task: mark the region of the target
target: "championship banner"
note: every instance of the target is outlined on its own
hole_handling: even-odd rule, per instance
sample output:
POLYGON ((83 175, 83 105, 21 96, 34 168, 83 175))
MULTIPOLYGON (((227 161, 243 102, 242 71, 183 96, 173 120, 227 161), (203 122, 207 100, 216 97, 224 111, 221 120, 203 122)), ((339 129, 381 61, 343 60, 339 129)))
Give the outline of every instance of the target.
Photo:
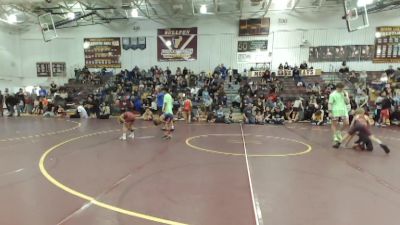
POLYGON ((53 62, 51 63, 52 67, 52 76, 55 77, 65 77, 66 75, 66 63, 64 62, 53 62))
POLYGON ((84 49, 85 59, 85 63, 86 67, 91 68, 121 68, 121 63, 120 59, 121 55, 121 38, 85 38, 84 43, 85 51, 84 49))
POLYGON ((262 51, 266 51, 268 48, 268 41, 266 40, 254 40, 252 41, 238 41, 238 52, 249 52, 262 51))
POLYGON ((386 26, 384 27, 376 27, 375 50, 375 56, 373 62, 376 63, 400 63, 400 26, 386 26))
POLYGON ((352 61, 370 61, 373 59, 374 47, 373 45, 351 45, 347 46, 331 46, 309 47, 309 62, 331 62, 352 61))
POLYGON ((139 49, 142 50, 146 49, 146 37, 123 37, 122 40, 122 45, 124 50, 128 50, 130 49, 135 50, 139 49))
POLYGON ((157 51, 158 61, 192 61, 197 59, 197 27, 192 28, 180 28, 162 29, 158 29, 157 47, 157 51))
POLYGON ((37 73, 37 77, 50 77, 51 75, 50 66, 50 62, 38 62, 37 64, 36 62, 37 73))

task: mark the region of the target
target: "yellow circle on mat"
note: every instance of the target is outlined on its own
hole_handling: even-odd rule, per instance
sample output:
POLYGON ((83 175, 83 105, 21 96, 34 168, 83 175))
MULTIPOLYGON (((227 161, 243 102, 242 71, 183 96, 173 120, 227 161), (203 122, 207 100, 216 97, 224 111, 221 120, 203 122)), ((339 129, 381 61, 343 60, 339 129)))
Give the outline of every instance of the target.
MULTIPOLYGON (((110 130, 108 131, 103 131, 81 136, 70 139, 62 142, 56 145, 45 151, 45 152, 41 157, 39 162, 39 166, 40 170, 44 177, 54 185, 68 193, 73 195, 79 198, 87 201, 96 206, 119 213, 138 218, 163 224, 174 225, 186 225, 186 224, 178 222, 157 217, 138 212, 132 211, 114 206, 98 200, 96 198, 80 192, 68 186, 63 184, 55 178, 50 175, 46 169, 45 164, 46 159, 49 155, 51 153, 60 147, 68 143, 85 138, 93 136, 115 132, 119 131, 121 130, 110 130)), ((148 127, 142 127, 139 129, 150 128, 148 127)))
MULTIPOLYGON (((281 157, 298 156, 306 154, 312 151, 312 146, 306 143, 293 139, 279 137, 260 135, 256 135, 248 134, 244 136, 248 136, 261 137, 286 141, 297 143, 305 146, 307 148, 306 149, 300 152, 281 154, 249 154, 246 156, 251 157, 281 157)), ((204 135, 200 135, 191 137, 187 139, 186 140, 186 144, 193 149, 200 151, 209 153, 225 155, 232 156, 245 156, 245 154, 241 153, 233 153, 216 150, 204 148, 191 144, 191 141, 195 139, 212 136, 227 137, 236 136, 240 137, 243 135, 239 134, 208 134, 204 135)))

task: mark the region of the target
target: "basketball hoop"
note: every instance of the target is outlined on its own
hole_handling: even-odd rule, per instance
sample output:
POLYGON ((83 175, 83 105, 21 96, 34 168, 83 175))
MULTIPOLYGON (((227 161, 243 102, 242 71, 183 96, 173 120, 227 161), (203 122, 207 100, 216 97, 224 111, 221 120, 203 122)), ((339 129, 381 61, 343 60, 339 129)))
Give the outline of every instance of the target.
POLYGON ((368 9, 367 11, 366 5, 360 6, 358 2, 360 1, 358 0, 344 0, 343 2, 345 15, 342 17, 346 20, 348 31, 351 32, 363 29, 369 26, 368 9))
POLYGON ((43 37, 44 42, 48 42, 58 37, 56 30, 56 29, 53 18, 51 13, 49 13, 41 15, 38 17, 39 23, 43 37))

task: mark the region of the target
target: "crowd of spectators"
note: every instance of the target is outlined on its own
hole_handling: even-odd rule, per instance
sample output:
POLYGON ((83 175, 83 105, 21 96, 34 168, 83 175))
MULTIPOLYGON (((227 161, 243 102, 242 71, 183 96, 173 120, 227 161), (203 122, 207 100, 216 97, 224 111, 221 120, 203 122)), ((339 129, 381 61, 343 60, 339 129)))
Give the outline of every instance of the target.
MULTIPOLYGON (((15 94, 11 94, 7 88, 0 96, 0 103, 5 105, 8 110, 8 116, 18 115, 24 113, 54 117, 90 118, 107 119, 112 115, 118 115, 124 111, 134 111, 146 120, 152 120, 154 115, 160 113, 163 105, 164 89, 169 89, 174 101, 174 110, 177 119, 184 120, 188 122, 204 120, 208 122, 223 123, 243 122, 250 124, 280 124, 303 121, 308 121, 315 125, 323 125, 329 122, 327 110, 329 95, 336 87, 333 83, 326 84, 312 83, 305 85, 307 91, 305 96, 279 97, 285 88, 281 80, 268 70, 264 72, 261 79, 252 79, 233 72, 231 68, 227 68, 222 64, 216 67, 213 73, 204 73, 196 74, 187 68, 178 68, 173 73, 169 68, 163 69, 157 66, 144 70, 137 67, 130 71, 126 70, 120 72, 94 91, 85 96, 77 97, 75 91, 69 91, 52 83, 47 91, 42 87, 33 90, 29 93, 21 89, 15 94), (238 87, 237 93, 228 95, 234 87, 238 87)), ((351 94, 351 103, 349 107, 352 112, 361 107, 372 115, 378 125, 400 124, 400 114, 399 110, 400 92, 397 85, 400 80, 398 72, 389 67, 379 79, 368 83, 366 73, 349 72, 348 76, 349 88, 353 88, 355 92, 351 94)), ((280 65, 278 69, 299 69, 286 64, 280 65)), ((80 75, 76 82, 84 81, 95 84, 80 75)), ((78 74, 91 74, 85 67, 78 74)), ((308 69, 307 63, 301 63, 300 69, 308 69)), ((297 78, 293 75, 293 80, 297 82, 297 78)), ((3 117, 3 106, 0 112, 3 117)), ((87 78, 92 75, 82 75, 87 78)))

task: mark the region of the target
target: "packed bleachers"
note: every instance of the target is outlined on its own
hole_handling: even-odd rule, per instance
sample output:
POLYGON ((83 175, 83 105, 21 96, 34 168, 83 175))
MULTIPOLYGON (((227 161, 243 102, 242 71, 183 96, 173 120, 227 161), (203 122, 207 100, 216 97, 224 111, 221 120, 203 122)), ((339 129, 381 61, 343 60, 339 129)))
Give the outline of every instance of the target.
MULTIPOLYGON (((205 120, 209 122, 242 122, 264 124, 282 116, 285 122, 312 121, 316 114, 322 113, 322 124, 329 122, 327 110, 327 100, 336 83, 340 82, 344 83, 352 97, 352 109, 359 107, 365 107, 375 119, 378 124, 386 124, 391 122, 383 121, 376 109, 380 110, 380 100, 390 98, 393 124, 397 121, 399 93, 395 91, 398 87, 398 72, 386 71, 387 80, 381 78, 382 73, 358 73, 354 72, 344 73, 325 73, 321 75, 307 74, 303 76, 298 68, 285 65, 284 72, 279 67, 277 73, 266 70, 256 73, 247 73, 239 74, 219 64, 213 73, 205 73, 195 74, 187 68, 177 68, 174 74, 168 67, 164 70, 156 66, 146 70, 136 67, 130 71, 126 70, 114 75, 104 70, 98 73, 92 73, 86 68, 76 71, 75 79, 71 79, 68 84, 58 88, 52 84, 48 92, 43 87, 28 93, 22 90, 14 95, 6 91, 4 97, 6 106, 9 110, 9 115, 13 114, 14 108, 17 113, 40 114, 47 116, 65 116, 69 114, 75 117, 79 117, 78 106, 82 106, 91 117, 106 118, 112 115, 117 115, 123 111, 131 110, 152 120, 152 114, 157 114, 162 106, 163 87, 169 88, 175 100, 174 108, 177 119, 183 119, 183 102, 189 98, 193 104, 192 117, 196 120, 205 120), (276 74, 288 74, 290 69, 290 76, 276 76, 276 74), (248 76, 248 74, 257 74, 258 76, 248 76)), ((307 69, 307 65, 301 65, 303 70, 307 69)))

